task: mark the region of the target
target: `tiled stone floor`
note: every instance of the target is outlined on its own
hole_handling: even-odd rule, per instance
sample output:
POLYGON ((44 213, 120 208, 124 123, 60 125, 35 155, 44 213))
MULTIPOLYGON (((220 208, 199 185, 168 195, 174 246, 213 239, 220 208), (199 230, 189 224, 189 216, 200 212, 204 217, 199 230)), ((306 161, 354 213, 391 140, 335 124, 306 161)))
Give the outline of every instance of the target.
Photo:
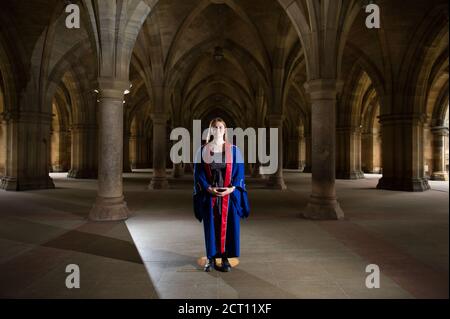
POLYGON ((187 176, 178 180, 171 180, 171 190, 151 191, 146 189, 151 175, 146 170, 124 175, 126 200, 133 214, 125 223, 88 223, 86 217, 95 198, 96 181, 66 179, 63 174, 51 174, 58 189, 16 193, 0 192, 0 296, 18 298, 307 298, 448 298, 448 182, 430 182, 433 190, 422 193, 410 193, 375 190, 378 176, 368 175, 366 179, 357 181, 337 181, 337 191, 346 219, 342 221, 315 222, 298 218, 299 212, 307 203, 310 187, 310 175, 286 170, 285 177, 289 189, 283 192, 264 189, 264 181, 248 179, 251 212, 250 219, 241 222, 241 255, 238 266, 229 273, 212 272, 204 274, 197 262, 204 254, 203 227, 192 215, 192 177, 187 176), (81 288, 69 290, 65 286, 65 266, 70 263, 80 265, 81 288), (366 289, 367 264, 377 264, 381 271, 381 287, 377 289, 366 289))

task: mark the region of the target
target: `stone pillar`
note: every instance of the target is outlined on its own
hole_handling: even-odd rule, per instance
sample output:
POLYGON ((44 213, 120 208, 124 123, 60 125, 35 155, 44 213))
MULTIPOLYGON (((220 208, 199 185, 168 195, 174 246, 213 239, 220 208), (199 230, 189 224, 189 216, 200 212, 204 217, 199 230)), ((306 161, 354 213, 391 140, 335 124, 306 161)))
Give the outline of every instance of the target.
POLYGON ((130 158, 130 142, 131 134, 130 132, 127 128, 123 133, 123 173, 130 173, 132 172, 130 158))
POLYGON ((306 149, 305 136, 302 127, 299 133, 299 162, 300 164, 299 169, 303 172, 304 172, 306 159, 306 149))
POLYGON ((147 142, 146 138, 143 134, 139 134, 134 138, 136 138, 136 142, 135 146, 136 156, 135 168, 140 169, 148 168, 149 167, 148 163, 147 150, 147 142))
POLYGON ((71 145, 71 168, 68 174, 68 178, 83 179, 96 179, 98 175, 98 156, 97 145, 98 147, 97 138, 97 124, 73 124, 70 129, 72 142, 71 145))
POLYGON ((192 176, 193 172, 193 164, 191 163, 186 163, 184 167, 184 174, 189 174, 187 175, 191 174, 192 176))
POLYGON ((375 173, 374 162, 374 141, 375 137, 374 134, 369 132, 370 133, 363 133, 362 136, 362 168, 365 173, 375 173))
POLYGON ((260 172, 261 163, 257 159, 256 163, 253 163, 251 175, 252 178, 263 178, 263 174, 262 176, 260 172))
POLYGON ((381 172, 381 167, 379 158, 381 154, 380 146, 380 142, 381 138, 377 130, 373 132, 365 133, 362 134, 362 145, 361 156, 362 168, 363 172, 367 173, 371 173, 378 174, 381 172))
POLYGON ((67 151, 68 137, 68 132, 63 129, 61 129, 59 125, 55 125, 51 131, 51 168, 50 166, 52 172, 67 172, 69 169, 69 155, 67 151))
POLYGON ((305 159, 303 172, 306 173, 311 173, 312 171, 312 161, 311 157, 312 147, 312 140, 310 132, 306 133, 305 134, 304 140, 305 146, 305 159))
POLYGON ((60 148, 61 158, 61 166, 62 172, 67 172, 70 170, 71 162, 71 134, 69 129, 60 132, 61 144, 60 143, 61 150, 60 148))
POLYGON ((448 174, 445 168, 445 138, 449 136, 449 131, 447 127, 432 127, 431 131, 433 135, 433 172, 431 176, 432 180, 444 181, 448 181, 448 174))
POLYGON ((184 163, 180 163, 178 164, 173 164, 172 177, 175 178, 179 178, 184 176, 184 168, 185 164, 184 163))
POLYGON ((23 111, 21 112, 11 112, 3 113, 6 124, 6 149, 7 147, 5 174, 2 178, 0 188, 9 191, 17 191, 39 189, 47 189, 54 188, 54 184, 52 180, 49 176, 50 154, 50 131, 52 114, 30 111, 23 111))
POLYGON ((7 129, 6 121, 4 121, 4 118, 2 114, 0 114, 0 180, 5 175, 6 169, 6 152, 6 127, 7 129))
POLYGON ((287 153, 289 158, 287 166, 287 168, 292 169, 298 169, 301 167, 300 156, 300 139, 297 135, 297 137, 291 137, 289 140, 289 148, 287 153))
POLYGON ((163 113, 154 113, 151 115, 153 122, 153 177, 149 186, 149 189, 165 189, 169 188, 169 186, 166 174, 166 144, 168 140, 166 132, 167 124, 167 115, 163 113))
POLYGON ((123 162, 123 130, 124 132, 123 107, 124 91, 129 88, 129 82, 100 78, 99 81, 100 91, 99 114, 99 151, 98 192, 96 202, 92 208, 89 216, 91 220, 100 221, 108 221, 123 220, 127 218, 129 213, 123 194, 123 182, 122 178, 123 162))
POLYGON ((359 127, 339 127, 337 130, 337 150, 336 173, 336 177, 339 179, 363 179, 364 175, 361 169, 361 131, 359 127))
POLYGON ((283 174, 283 120, 282 115, 269 115, 269 128, 278 128, 278 167, 276 173, 269 175, 267 183, 267 187, 272 188, 270 189, 286 190, 287 187, 284 181, 283 174))
POLYGON ((147 138, 147 155, 148 163, 147 167, 153 168, 153 127, 151 127, 151 133, 147 138))
POLYGON ((380 116, 381 129, 382 133, 382 154, 383 176, 378 183, 377 188, 382 189, 404 191, 424 191, 430 189, 428 182, 424 175, 424 156, 423 145, 424 123, 424 117, 419 115, 411 114, 395 114, 393 115, 384 115, 380 116))
POLYGON ((307 218, 323 220, 328 219, 342 219, 344 214, 336 198, 335 185, 335 166, 336 128, 336 99, 337 89, 336 80, 319 79, 308 82, 305 87, 310 96, 311 101, 312 119, 311 125, 312 135, 312 193, 308 204, 302 215, 307 218))
MULTIPOLYGON (((134 169, 136 168, 137 156, 137 136, 134 134, 132 132, 129 138, 129 160, 131 168, 134 169)), ((124 161, 125 163, 125 159, 124 157, 124 161)))
POLYGON ((129 148, 130 152, 130 164, 132 169, 141 169, 148 168, 149 166, 147 145, 147 141, 146 137, 142 134, 138 133, 139 134, 131 134, 130 139, 129 148))
MULTIPOLYGON (((263 178, 263 176, 260 171, 261 164, 259 161, 258 156, 256 156, 255 163, 249 163, 250 165, 250 176, 253 178, 263 178)), ((257 143, 255 150, 256 150, 256 154, 258 154, 258 148, 259 146, 257 142, 256 145, 257 143)))

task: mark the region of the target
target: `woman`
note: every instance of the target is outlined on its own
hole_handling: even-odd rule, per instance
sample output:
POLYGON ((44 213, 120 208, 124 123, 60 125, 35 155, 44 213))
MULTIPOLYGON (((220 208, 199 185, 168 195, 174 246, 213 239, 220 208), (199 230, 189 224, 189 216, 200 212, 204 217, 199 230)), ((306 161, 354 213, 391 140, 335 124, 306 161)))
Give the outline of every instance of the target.
POLYGON ((194 210, 196 218, 204 224, 204 232, 207 256, 207 260, 204 270, 208 272, 215 268, 215 258, 222 258, 222 264, 221 271, 231 271, 231 266, 227 258, 240 257, 240 218, 247 218, 249 214, 249 207, 244 175, 244 162, 239 148, 227 142, 226 125, 222 119, 216 118, 210 122, 207 141, 213 136, 213 140, 202 147, 197 154, 197 158, 194 165, 194 210))

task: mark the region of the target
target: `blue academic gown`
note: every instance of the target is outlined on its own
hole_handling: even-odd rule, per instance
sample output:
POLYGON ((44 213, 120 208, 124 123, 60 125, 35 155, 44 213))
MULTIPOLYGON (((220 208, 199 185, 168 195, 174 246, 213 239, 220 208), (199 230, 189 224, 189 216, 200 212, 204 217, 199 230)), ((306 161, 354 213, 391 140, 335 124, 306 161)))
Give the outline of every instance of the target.
POLYGON ((236 186, 235 190, 229 195, 223 197, 222 202, 221 231, 220 229, 221 238, 216 238, 214 219, 213 205, 215 205, 215 198, 207 190, 212 184, 209 164, 205 163, 201 155, 205 145, 197 153, 196 158, 201 159, 201 163, 197 160, 194 164, 194 184, 193 201, 195 217, 201 222, 203 221, 206 250, 208 258, 213 258, 225 252, 228 258, 239 257, 240 253, 240 218, 248 218, 249 214, 249 205, 244 173, 244 164, 242 154, 237 146, 226 143, 225 151, 227 155, 227 164, 226 173, 224 179, 224 187, 236 186), (232 155, 232 161, 229 160, 232 155))

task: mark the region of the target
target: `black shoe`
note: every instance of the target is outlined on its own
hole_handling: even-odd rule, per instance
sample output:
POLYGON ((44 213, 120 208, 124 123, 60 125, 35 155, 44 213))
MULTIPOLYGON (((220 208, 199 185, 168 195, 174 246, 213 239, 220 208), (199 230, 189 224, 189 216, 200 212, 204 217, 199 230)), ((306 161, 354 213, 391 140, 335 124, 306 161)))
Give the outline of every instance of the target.
POLYGON ((215 260, 213 257, 212 259, 208 259, 204 267, 204 271, 207 272, 213 271, 212 270, 214 267, 215 269, 215 260))
POLYGON ((225 257, 223 257, 222 260, 222 271, 226 272, 230 272, 231 270, 231 266, 227 258, 225 257))

